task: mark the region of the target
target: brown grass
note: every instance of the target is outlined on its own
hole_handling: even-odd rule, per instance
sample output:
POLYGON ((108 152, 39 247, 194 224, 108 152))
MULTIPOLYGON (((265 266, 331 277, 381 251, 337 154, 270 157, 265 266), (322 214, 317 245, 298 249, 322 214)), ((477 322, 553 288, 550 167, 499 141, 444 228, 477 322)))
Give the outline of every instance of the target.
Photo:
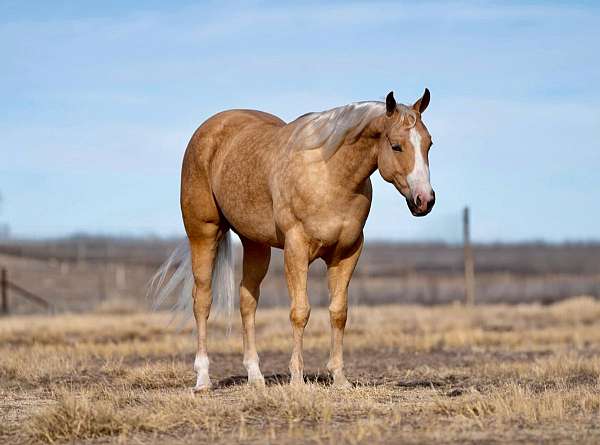
POLYGON ((215 391, 195 397, 192 393, 194 340, 190 324, 179 331, 168 324, 169 314, 100 314, 5 318, 0 321, 0 441, 15 443, 113 443, 135 441, 139 443, 322 443, 523 442, 549 441, 595 443, 600 439, 600 328, 600 303, 588 298, 577 298, 552 306, 415 307, 411 306, 363 307, 352 308, 346 344, 347 374, 356 386, 346 391, 331 387, 323 370, 329 342, 327 312, 315 309, 307 330, 305 359, 309 383, 300 389, 286 384, 290 343, 286 309, 260 310, 257 327, 263 369, 268 383, 265 388, 250 388, 244 384, 239 331, 227 337, 222 320, 212 323, 210 345, 215 391))

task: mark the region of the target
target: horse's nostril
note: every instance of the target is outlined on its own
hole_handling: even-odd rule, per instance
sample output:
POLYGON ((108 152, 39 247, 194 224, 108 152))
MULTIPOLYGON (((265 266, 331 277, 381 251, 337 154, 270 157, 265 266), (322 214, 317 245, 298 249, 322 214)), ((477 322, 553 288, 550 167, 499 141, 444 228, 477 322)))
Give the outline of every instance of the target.
POLYGON ((415 204, 416 202, 417 207, 420 207, 421 203, 421 199, 419 195, 418 194, 415 200, 415 204))
POLYGON ((432 193, 432 197, 431 199, 428 203, 427 208, 429 212, 433 207, 435 203, 435 195, 436 194, 432 193))

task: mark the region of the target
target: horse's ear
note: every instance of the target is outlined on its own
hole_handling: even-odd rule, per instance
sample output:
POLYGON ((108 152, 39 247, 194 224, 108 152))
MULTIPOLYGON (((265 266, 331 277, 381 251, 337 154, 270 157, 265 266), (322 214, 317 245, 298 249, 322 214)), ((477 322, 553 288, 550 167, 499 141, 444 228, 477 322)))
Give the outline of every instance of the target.
POLYGON ((425 90, 422 97, 416 101, 413 105, 414 110, 420 112, 418 113, 422 113, 425 111, 429 104, 430 100, 430 93, 427 87, 425 90))
POLYGON ((388 116, 391 116, 396 109, 397 104, 395 99, 393 95, 393 91, 390 91, 386 97, 386 112, 388 116))

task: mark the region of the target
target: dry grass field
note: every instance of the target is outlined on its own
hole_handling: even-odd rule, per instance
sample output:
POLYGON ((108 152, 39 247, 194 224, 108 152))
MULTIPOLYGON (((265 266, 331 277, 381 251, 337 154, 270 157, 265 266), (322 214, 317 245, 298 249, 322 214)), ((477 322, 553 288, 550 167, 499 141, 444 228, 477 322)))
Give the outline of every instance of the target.
POLYGON ((194 338, 190 323, 178 332, 176 324, 169 325, 169 313, 122 313, 122 308, 106 305, 93 315, 19 316, 0 319, 0 442, 7 443, 270 443, 506 443, 556 442, 600 443, 600 302, 582 297, 547 306, 531 305, 510 306, 492 305, 467 308, 456 305, 428 307, 406 306, 351 307, 346 343, 346 370, 355 388, 343 390, 332 387, 324 370, 329 342, 327 311, 315 308, 307 329, 305 360, 308 382, 303 388, 291 387, 286 383, 291 341, 286 309, 261 309, 257 317, 258 344, 267 387, 251 388, 245 384, 241 359, 241 342, 237 320, 229 337, 223 321, 212 322, 210 347, 215 388, 211 393, 193 396, 190 389, 193 383, 194 338))

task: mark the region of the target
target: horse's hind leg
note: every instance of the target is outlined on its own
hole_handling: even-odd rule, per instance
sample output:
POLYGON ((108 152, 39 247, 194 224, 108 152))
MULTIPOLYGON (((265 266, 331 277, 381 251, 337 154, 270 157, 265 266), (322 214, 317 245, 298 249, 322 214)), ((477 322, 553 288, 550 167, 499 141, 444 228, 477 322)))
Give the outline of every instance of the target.
POLYGON ((190 245, 192 268, 194 278, 193 299, 193 310, 197 326, 197 350, 194 367, 198 377, 194 391, 203 391, 211 388, 211 382, 209 376, 209 361, 207 353, 207 322, 209 315, 212 301, 211 286, 211 280, 214 261, 217 251, 219 241, 223 234, 219 226, 215 224, 207 223, 202 225, 202 231, 196 231, 194 236, 189 238, 190 245))
POLYGON ((247 371, 249 384, 264 385, 264 379, 259 367, 259 360, 256 348, 255 339, 255 314, 259 297, 260 285, 268 269, 270 258, 270 246, 253 242, 241 237, 244 250, 243 257, 243 274, 240 289, 240 309, 243 327, 243 334, 244 354, 243 363, 247 371))

